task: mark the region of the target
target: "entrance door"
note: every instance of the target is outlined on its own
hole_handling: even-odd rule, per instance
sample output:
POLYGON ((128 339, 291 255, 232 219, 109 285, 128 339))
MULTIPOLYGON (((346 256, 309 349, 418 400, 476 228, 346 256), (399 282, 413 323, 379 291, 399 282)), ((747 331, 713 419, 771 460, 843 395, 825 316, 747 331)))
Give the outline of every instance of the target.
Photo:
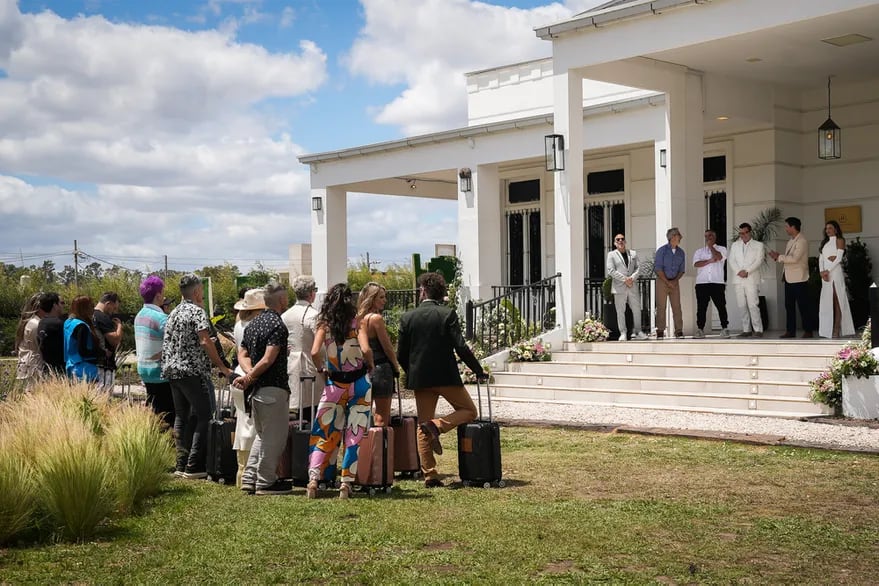
POLYGON ((507 185, 507 200, 505 213, 506 249, 506 284, 510 286, 521 286, 539 281, 543 278, 542 261, 541 192, 540 179, 528 179, 517 181, 510 181, 507 185))
POLYGON ((608 252, 613 248, 613 236, 618 233, 625 233, 625 203, 621 200, 604 200, 606 201, 590 202, 585 208, 586 242, 586 276, 590 279, 604 279, 606 272, 605 264, 608 252))

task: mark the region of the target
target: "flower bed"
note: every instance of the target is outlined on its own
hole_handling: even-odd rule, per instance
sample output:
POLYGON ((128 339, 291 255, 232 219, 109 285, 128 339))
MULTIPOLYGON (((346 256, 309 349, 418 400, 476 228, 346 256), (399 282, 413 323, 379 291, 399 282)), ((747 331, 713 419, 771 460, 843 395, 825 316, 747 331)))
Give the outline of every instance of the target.
POLYGON ((544 343, 540 339, 535 340, 518 342, 509 349, 509 362, 530 362, 547 361, 551 360, 550 345, 544 343))
POLYGON ((815 403, 823 403, 836 408, 842 406, 843 377, 865 378, 879 374, 879 362, 870 350, 870 339, 871 325, 869 321, 860 341, 851 343, 840 349, 832 359, 829 367, 810 382, 811 398, 815 403))
POLYGON ((600 321, 587 312, 584 318, 576 323, 572 329, 572 341, 579 343, 583 343, 605 341, 608 337, 610 332, 606 326, 600 321))

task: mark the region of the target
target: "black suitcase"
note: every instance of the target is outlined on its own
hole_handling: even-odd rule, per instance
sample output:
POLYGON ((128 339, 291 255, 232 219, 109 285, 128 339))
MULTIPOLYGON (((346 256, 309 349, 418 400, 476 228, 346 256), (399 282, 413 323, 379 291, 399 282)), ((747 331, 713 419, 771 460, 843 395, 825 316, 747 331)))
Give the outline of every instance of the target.
POLYGON ((417 444, 417 417, 411 416, 403 416, 401 395, 397 378, 395 382, 399 414, 391 417, 390 427, 394 429, 395 436, 394 441, 394 470, 404 477, 418 478, 421 474, 421 467, 417 444))
POLYGON ((289 421, 287 442, 279 466, 279 477, 291 480, 294 486, 306 486, 308 482, 308 462, 310 450, 311 422, 313 418, 315 409, 314 404, 314 396, 315 376, 300 376, 300 386, 299 417, 289 421), (306 382, 310 382, 311 390, 310 417, 308 421, 303 418, 304 392, 306 382))
POLYGON ((236 421, 231 415, 231 389, 227 382, 221 390, 214 415, 209 423, 206 447, 206 471, 210 480, 223 484, 235 485, 238 468, 237 458, 233 447, 233 437, 236 426, 236 421), (225 395, 226 402, 223 401, 225 395))
POLYGON ((458 450, 459 474, 464 486, 481 486, 488 488, 495 483, 499 487, 505 486, 502 476, 500 439, 500 429, 498 424, 492 420, 490 391, 486 383, 486 393, 488 397, 488 419, 483 419, 482 415, 481 394, 481 385, 477 382, 477 399, 479 418, 473 422, 458 426, 458 450))

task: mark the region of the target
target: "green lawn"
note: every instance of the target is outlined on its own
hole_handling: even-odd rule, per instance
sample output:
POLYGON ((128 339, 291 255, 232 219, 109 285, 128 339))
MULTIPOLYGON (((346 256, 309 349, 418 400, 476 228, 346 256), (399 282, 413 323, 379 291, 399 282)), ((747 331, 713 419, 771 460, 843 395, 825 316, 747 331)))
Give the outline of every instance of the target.
MULTIPOLYGON (((144 515, 115 522, 89 544, 20 545, 0 551, 0 583, 343 583, 392 584, 509 583, 824 583, 875 584, 879 557, 879 459, 869 455, 567 430, 506 428, 502 429, 506 489, 448 488, 428 491, 415 481, 399 482, 394 495, 339 501, 332 492, 315 501, 306 501, 301 490, 289 497, 246 497, 234 489, 204 482, 174 480, 144 515)), ((453 434, 443 438, 447 454, 440 459, 441 471, 457 471, 453 434)))

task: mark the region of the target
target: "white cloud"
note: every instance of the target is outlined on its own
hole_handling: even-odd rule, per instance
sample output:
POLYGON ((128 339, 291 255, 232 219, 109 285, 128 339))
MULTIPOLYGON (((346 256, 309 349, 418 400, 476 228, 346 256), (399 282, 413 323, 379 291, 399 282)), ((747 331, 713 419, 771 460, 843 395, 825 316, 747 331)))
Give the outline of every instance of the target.
POLYGON ((295 10, 289 6, 285 6, 282 11, 279 21, 279 28, 288 28, 294 23, 296 16, 295 10))
POLYGON ((599 0, 572 0, 564 4, 556 2, 528 10, 498 6, 471 0, 423 0, 401 9, 399 0, 362 0, 366 22, 345 60, 350 72, 379 84, 405 84, 406 88, 389 103, 382 106, 375 117, 377 122, 400 126, 406 135, 417 134, 466 125, 466 91, 464 74, 470 71, 549 56, 552 44, 537 38, 533 31, 536 26, 560 20, 599 4, 599 0))

